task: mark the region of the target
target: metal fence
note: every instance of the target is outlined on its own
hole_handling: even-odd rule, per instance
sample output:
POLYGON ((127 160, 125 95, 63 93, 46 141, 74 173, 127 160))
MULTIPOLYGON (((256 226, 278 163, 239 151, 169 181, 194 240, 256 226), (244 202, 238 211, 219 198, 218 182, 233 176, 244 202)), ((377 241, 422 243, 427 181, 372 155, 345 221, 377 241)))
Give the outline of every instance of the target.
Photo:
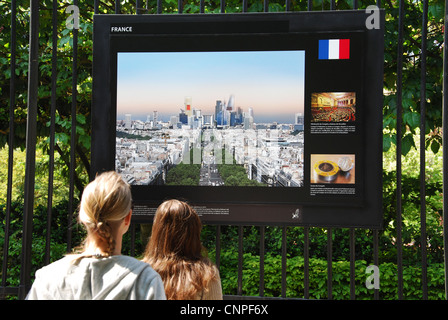
MULTIPOLYGON (((56 122, 58 93, 58 50, 57 43, 60 36, 57 28, 66 21, 58 21, 58 11, 70 4, 52 1, 52 7, 42 7, 51 1, 31 0, 25 14, 29 16, 29 55, 27 92, 20 91, 22 87, 17 86, 16 73, 18 4, 23 5, 21 1, 10 1, 10 10, 7 14, 10 19, 10 53, 8 60, 10 73, 9 102, 7 194, 4 224, 4 236, 0 298, 16 296, 20 299, 24 299, 32 281, 32 231, 35 212, 34 200, 35 190, 37 129, 39 77, 43 70, 39 66, 39 18, 44 10, 50 12, 52 30, 51 82, 50 103, 47 107, 50 119, 49 124, 49 157, 46 241, 44 264, 49 264, 52 249, 50 243, 54 175, 56 122), (21 239, 20 278, 13 285, 7 278, 9 272, 11 221, 15 135, 16 99, 18 95, 27 95, 26 155, 25 180, 24 184, 23 227, 21 239)), ((77 138, 76 123, 78 80, 78 29, 72 29, 71 111, 70 152, 67 163, 69 177, 67 251, 72 250, 72 214, 75 210, 75 190, 76 148, 77 138)), ((396 229, 395 241, 397 269, 397 285, 398 299, 404 299, 403 260, 403 243, 402 239, 403 227, 402 215, 404 203, 402 203, 402 139, 396 139, 396 229)), ((164 12, 164 6, 173 6, 172 13, 183 14, 187 2, 178 0, 177 7, 170 2, 135 1, 132 12, 123 12, 123 5, 128 9, 131 4, 127 1, 103 2, 94 0, 91 8, 96 14, 105 11, 109 13, 160 14, 164 12)), ((397 62, 396 78, 397 136, 402 137, 403 89, 403 43, 408 40, 404 31, 405 1, 401 0, 398 4, 397 52, 395 57, 397 62)), ((426 211, 425 148, 420 148, 420 184, 421 276, 420 283, 424 299, 428 298, 426 211)), ((421 93, 420 146, 425 146, 426 76, 426 65, 428 17, 428 0, 423 0, 419 5, 423 5, 421 48, 421 93)), ((311 227, 303 227, 303 255, 304 263, 303 272, 304 290, 302 298, 310 299, 310 250, 312 242, 310 238, 311 227)), ((258 298, 265 298, 265 243, 267 226, 259 226, 259 266, 260 270, 258 298)), ((326 272, 327 298, 333 299, 333 241, 334 229, 327 227, 327 268, 326 272)), ((287 296, 287 233, 289 226, 282 227, 281 252, 281 298, 296 298, 287 296)), ((236 295, 231 298, 243 298, 243 258, 244 226, 237 226, 238 234, 238 262, 236 295)), ((356 229, 349 229, 350 299, 356 299, 355 279, 356 241, 356 229)), ((448 72, 446 50, 443 50, 443 86, 442 90, 443 128, 447 125, 447 111, 448 105, 444 95, 448 91, 446 76, 448 72)), ((228 12, 225 0, 216 3, 200 0, 198 13, 204 13, 213 7, 215 11, 222 13, 228 12)), ((303 5, 307 10, 326 9, 335 10, 339 6, 335 1, 314 3, 309 0, 303 5)), ((379 230, 372 230, 373 264, 379 265, 379 230)), ((444 184, 443 218, 444 254, 447 255, 448 244, 446 234, 448 219, 447 215, 444 184)), ((221 238, 222 226, 216 226, 216 264, 221 267, 221 238)), ((134 241, 137 227, 133 225, 131 229, 130 255, 135 253, 134 241)), ((260 5, 260 11, 269 12, 271 2, 264 0, 260 5)), ((293 1, 287 0, 284 5, 278 5, 291 12, 293 1)), ((246 12, 250 3, 246 0, 242 1, 240 12, 246 12)), ((380 290, 374 289, 373 299, 380 299, 380 290)), ((352 0, 352 10, 358 10, 358 0, 352 0)), ((448 283, 445 275, 445 298, 448 297, 448 283)), ((446 17, 448 13, 448 6, 446 1, 444 7, 446 17)), ((446 157, 443 158, 443 168, 447 166, 446 157)), ((447 33, 444 32, 444 43, 447 43, 447 33)), ((447 132, 442 129, 444 142, 447 132)), ((72 1, 74 6, 78 6, 78 1, 72 1)), ((443 143, 443 155, 447 148, 443 143)), ((443 176, 445 182, 446 173, 444 169, 443 176)), ((445 260, 444 268, 446 273, 447 265, 445 260)), ((448 26, 445 18, 445 31, 448 26)), ((380 6, 379 0, 375 5, 380 6)))

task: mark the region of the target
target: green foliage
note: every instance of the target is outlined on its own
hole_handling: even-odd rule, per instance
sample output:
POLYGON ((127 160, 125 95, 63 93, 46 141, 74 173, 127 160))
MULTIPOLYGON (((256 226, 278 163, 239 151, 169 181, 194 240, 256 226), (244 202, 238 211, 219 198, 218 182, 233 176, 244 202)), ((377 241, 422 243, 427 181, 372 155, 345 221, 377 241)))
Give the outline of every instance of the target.
MULTIPOLYGON (((408 155, 402 159, 403 171, 401 182, 402 190, 402 199, 403 209, 401 214, 403 220, 402 231, 404 261, 410 263, 418 261, 421 253, 420 242, 421 235, 420 224, 420 212, 421 208, 420 199, 420 180, 419 171, 420 167, 419 156, 417 150, 411 150, 408 155)), ((440 152, 435 154, 431 151, 426 151, 426 164, 425 168, 426 174, 425 180, 426 184, 425 190, 426 194, 425 198, 427 246, 429 261, 439 263, 443 261, 443 252, 442 199, 442 176, 443 158, 440 152)), ((384 154, 383 177, 383 204, 384 230, 380 236, 385 238, 379 242, 385 245, 381 249, 384 261, 394 261, 396 254, 394 239, 397 230, 396 221, 397 212, 396 207, 396 183, 395 160, 395 146, 384 154), (388 244, 385 239, 390 239, 388 244)))
MULTIPOLYGON (((405 2, 405 15, 403 50, 403 91, 402 95, 403 107, 403 155, 415 146, 412 136, 420 124, 420 87, 422 16, 422 4, 415 5, 410 2, 405 2)), ((444 2, 440 0, 429 2, 426 86, 426 146, 436 152, 440 147, 441 135, 438 129, 441 125, 442 50, 443 34, 444 2)), ((80 147, 77 151, 83 166, 89 167, 81 158, 88 157, 87 138, 90 132, 90 108, 92 80, 92 30, 94 0, 79 2, 81 18, 78 32, 77 103, 77 113, 84 115, 87 121, 81 125, 83 132, 78 132, 80 147)), ((384 120, 384 149, 386 152, 396 140, 396 97, 397 63, 398 6, 397 2, 385 2, 386 18, 384 80, 385 97, 383 110, 384 120)), ((18 0, 17 31, 17 47, 15 77, 16 93, 14 146, 24 146, 25 138, 28 60, 29 3, 18 0)), ((65 9, 72 1, 58 1, 58 19, 57 30, 59 37, 57 45, 58 54, 57 67, 57 110, 61 119, 69 118, 73 93, 72 82, 73 72, 72 68, 73 32, 65 27, 65 21, 68 16, 65 9)), ((38 98, 39 111, 38 132, 40 136, 48 135, 49 110, 51 94, 52 31, 51 16, 52 0, 40 1, 40 57, 39 66, 40 74, 38 98)), ((0 40, 0 72, 1 76, 0 107, 0 147, 6 143, 8 131, 9 82, 11 77, 10 60, 10 32, 11 28, 9 19, 10 3, 3 1, 0 5, 0 11, 8 14, 0 16, 0 24, 3 28, 0 40)), ((230 0, 225 2, 225 13, 243 12, 240 0, 230 0)), ((220 1, 204 1, 204 13, 221 13, 220 1)), ((178 13, 178 0, 169 0, 162 3, 162 13, 178 13)), ((115 1, 99 1, 99 12, 109 14, 115 11, 115 1)), ((182 3, 184 13, 198 13, 200 9, 199 1, 187 2, 182 3)), ((281 12, 285 10, 285 1, 269 1, 269 12, 281 12)), ((136 9, 134 4, 126 1, 119 6, 120 13, 135 14, 136 9)), ((138 12, 152 14, 156 13, 157 1, 151 0, 138 12)), ((292 0, 290 11, 303 11, 308 9, 306 2, 292 0)), ((264 9, 262 1, 248 3, 247 12, 262 12, 264 9)), ((312 10, 329 9, 330 2, 321 0, 312 1, 312 10)), ((336 2, 336 10, 352 9, 352 1, 346 0, 336 2)), ((372 5, 371 1, 358 1, 358 7, 363 8, 372 5)), ((57 130, 69 134, 69 128, 57 126, 57 130)), ((64 146, 67 140, 58 141, 64 146)))
MULTIPOLYGON (((20 277, 22 242, 23 201, 12 202, 9 230, 9 240, 7 268, 7 285, 14 286, 18 285, 20 277)), ((68 203, 65 201, 53 207, 52 212, 50 242, 50 262, 60 259, 65 253, 67 249, 67 236, 68 226, 76 226, 76 222, 75 217, 69 224, 67 213, 68 203)), ((47 228, 47 210, 45 206, 39 205, 34 212, 33 223, 32 246, 32 277, 36 270, 45 265, 45 255, 47 228)), ((6 225, 6 205, 0 205, 0 264, 2 264, 6 225)), ((74 246, 79 245, 82 240, 84 233, 81 228, 74 227, 72 240, 74 246)))
POLYGON ((180 163, 173 168, 168 171, 167 178, 167 185, 187 185, 196 186, 199 184, 200 170, 200 164, 188 164, 180 163))
MULTIPOLYGON (((325 259, 309 258, 309 299, 328 299, 328 263, 325 259)), ((290 298, 305 298, 304 275, 305 262, 302 256, 288 257, 286 272, 286 296, 290 298)), ((281 270, 282 260, 280 255, 266 254, 264 261, 264 297, 280 297, 282 290, 282 274, 281 270)), ((347 300, 351 299, 350 266, 350 261, 333 261, 331 265, 332 275, 332 299, 339 300, 347 300)), ((242 281, 242 295, 259 296, 260 266, 260 257, 246 252, 243 256, 242 281)), ((238 253, 234 251, 223 251, 220 256, 221 260, 220 272, 222 277, 222 285, 224 294, 231 295, 237 295, 238 277, 238 253)), ((379 294, 381 300, 398 300, 397 277, 397 266, 392 263, 384 263, 379 265, 380 275, 380 285, 379 294)), ((403 267, 404 299, 422 299, 421 276, 421 268, 417 266, 407 266, 403 267)), ((444 268, 443 263, 428 265, 428 299, 433 300, 439 300, 444 299, 444 268)), ((370 273, 365 273, 368 263, 363 260, 356 260, 354 276, 355 298, 359 300, 374 300, 374 290, 366 288, 365 282, 370 273)), ((215 252, 210 252, 210 256, 214 257, 215 252)))
MULTIPOLYGON (((77 122, 76 131, 76 160, 75 185, 81 193, 89 168, 90 140, 90 123, 92 52, 92 13, 91 6, 94 3, 80 3, 81 20, 77 45, 78 55, 76 75, 77 79, 76 92, 76 118, 77 122)), ((58 34, 57 55, 56 118, 56 151, 68 167, 69 161, 71 125, 71 110, 73 93, 72 82, 74 75, 72 56, 73 48, 73 30, 66 29, 65 21, 68 16, 65 12, 66 7, 72 3, 68 1, 58 1, 58 18, 57 30, 58 34)), ((39 20, 39 72, 37 134, 42 142, 41 148, 47 153, 49 149, 50 115, 52 83, 51 79, 52 73, 52 0, 39 1, 40 7, 39 20)), ((27 109, 27 90, 29 35, 29 2, 23 1, 17 1, 16 38, 16 61, 14 77, 15 88, 14 107, 14 139, 13 148, 19 147, 24 148, 25 140, 27 109)), ((0 97, 0 148, 4 147, 8 139, 9 131, 9 116, 11 69, 10 65, 11 51, 10 43, 11 39, 10 2, 0 2, 0 12, 8 14, 0 15, 0 26, 2 26, 2 37, 0 37, 0 82, 1 86, 0 97)))
MULTIPOLYGON (((36 150, 36 172, 38 173, 35 177, 35 198, 34 196, 35 207, 47 205, 48 189, 49 155, 44 149, 48 146, 44 141, 39 141, 36 150)), ((26 152, 18 148, 13 151, 12 171, 13 175, 12 180, 12 188, 11 193, 13 201, 23 201, 24 194, 23 194, 25 179, 25 172, 26 152)), ((57 204, 67 199, 69 188, 68 168, 59 154, 55 154, 53 190, 53 203, 57 204)), ((7 196, 8 172, 8 148, 0 148, 0 205, 5 205, 7 196)))
POLYGON ((153 137, 149 136, 143 136, 135 134, 132 134, 120 131, 117 131, 116 133, 116 137, 119 138, 135 139, 140 140, 149 140, 153 137))
POLYGON ((249 179, 247 176, 246 169, 242 165, 232 164, 218 164, 218 170, 224 182, 224 186, 265 186, 265 185, 254 180, 249 179))
MULTIPOLYGON (((7 285, 16 286, 19 280, 23 211, 24 155, 27 108, 29 2, 17 1, 17 36, 15 73, 11 74, 11 44, 10 1, 2 1, 0 5, 0 104, 0 221, 0 258, 5 238, 5 209, 7 170, 7 143, 9 131, 10 79, 15 79, 14 124, 13 200, 10 232, 7 285)), ((418 153, 419 143, 415 136, 419 131, 421 111, 421 81, 422 2, 406 1, 405 5, 403 55, 402 103, 403 109, 402 137, 403 171, 402 181, 403 199, 403 227, 404 293, 406 299, 421 299, 420 197, 418 153)), ((442 216, 442 200, 441 187, 442 157, 440 153, 442 114, 442 61, 444 1, 434 0, 429 3, 425 98, 426 111, 425 146, 427 150, 426 169, 426 196, 429 299, 442 299, 444 295, 442 216)), ((379 231, 379 242, 381 282, 380 299, 397 299, 396 234, 396 192, 395 153, 397 117, 397 67, 398 1, 383 2, 386 13, 385 54, 384 60, 383 147, 384 152, 383 196, 384 230, 379 231)), ((56 143, 54 193, 54 206, 52 212, 51 261, 60 258, 65 252, 68 226, 67 209, 72 100, 74 93, 72 86, 73 72, 72 67, 73 31, 65 28, 65 9, 72 1, 58 1, 57 47, 56 126, 56 143)), ((41 0, 40 5, 38 120, 37 126, 38 140, 36 163, 36 203, 33 236, 33 271, 43 265, 46 228, 46 207, 51 95, 52 55, 52 0, 41 0)), ((81 24, 78 33, 78 48, 76 98, 76 186, 80 192, 88 179, 90 146, 90 114, 92 83, 92 41, 93 0, 80 1, 81 24)), ((314 299, 327 298, 327 241, 330 230, 319 228, 309 228, 310 244, 310 297, 314 299)), ((333 299, 348 299, 350 295, 349 231, 345 229, 332 229, 332 246, 333 299)), ((304 297, 303 228, 287 227, 287 281, 286 296, 291 297, 304 297)), ((266 227, 265 252, 265 296, 281 296, 281 256, 283 227, 266 227)), ((221 226, 221 276, 225 294, 236 294, 237 287, 238 243, 238 226, 221 226)), ((258 295, 259 275, 259 227, 243 227, 243 295, 258 295)), ((355 255, 355 294, 358 299, 372 299, 374 293, 365 288, 365 267, 373 262, 372 230, 356 230, 355 255)), ((188 165, 188 170, 180 165, 168 172, 168 180, 178 184, 196 185, 199 178, 199 166, 188 165)), ((226 163, 219 171, 228 185, 244 181, 240 165, 226 163)), ((205 226, 201 236, 213 259, 215 253, 215 227, 205 226)), ((162 13, 178 13, 178 0, 165 0, 162 6, 162 13)), ((115 9, 115 1, 99 1, 99 13, 111 14, 115 9)), ((241 1, 226 0, 225 12, 243 12, 241 1)), ((220 13, 221 9, 219 1, 205 0, 205 13, 220 13)), ((120 1, 120 13, 134 14, 136 10, 134 1, 120 1)), ((187 2, 183 1, 183 13, 199 13, 199 1, 187 2)), ((311 3, 311 10, 329 10, 330 1, 316 0, 311 3)), ((285 1, 269 1, 269 12, 285 11, 285 1)), ((150 0, 139 13, 156 14, 157 1, 150 0)), ((307 2, 291 0, 291 11, 307 11, 307 2)), ((263 1, 248 2, 248 12, 263 12, 263 1)), ((336 10, 352 9, 353 0, 344 0, 336 2, 336 10)), ((83 234, 81 229, 74 228, 73 246, 81 241, 83 234)), ((123 252, 130 252, 130 235, 126 234, 123 252)), ((145 241, 136 242, 137 255, 142 252, 145 241)), ((360 9, 372 4, 372 1, 357 1, 360 9)), ((69 226, 76 226, 75 221, 71 221, 69 226)))
MULTIPOLYGON (((403 119, 402 128, 402 154, 406 155, 411 149, 416 147, 413 137, 420 125, 421 110, 421 72, 422 62, 421 55, 422 33, 422 3, 415 4, 411 2, 404 2, 405 11, 403 35, 403 56, 399 57, 403 63, 402 96, 403 119)), ((429 3, 426 70, 425 79, 426 83, 425 90, 425 100, 426 112, 425 117, 426 133, 426 148, 431 148, 436 153, 441 143, 441 134, 439 130, 441 126, 442 98, 441 90, 442 86, 442 71, 440 67, 443 63, 442 58, 444 2, 437 0, 429 3)), ((384 141, 383 146, 384 151, 388 150, 392 144, 396 142, 397 110, 397 58, 398 42, 398 7, 396 2, 383 2, 386 13, 385 55, 384 70, 384 89, 385 93, 383 112, 384 141)))
POLYGON ((266 185, 250 179, 247 176, 246 170, 243 165, 236 164, 234 157, 226 150, 222 148, 222 164, 217 164, 218 171, 224 182, 225 186, 255 186, 261 187, 266 185), (232 159, 232 163, 228 164, 229 160, 225 159, 232 159))

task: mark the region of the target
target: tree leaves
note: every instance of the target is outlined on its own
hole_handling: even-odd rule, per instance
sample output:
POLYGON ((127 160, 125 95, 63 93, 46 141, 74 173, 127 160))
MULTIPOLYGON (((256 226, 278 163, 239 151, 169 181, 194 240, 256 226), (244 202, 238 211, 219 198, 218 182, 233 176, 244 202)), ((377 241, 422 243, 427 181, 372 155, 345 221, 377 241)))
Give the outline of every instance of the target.
MULTIPOLYGON (((385 49, 384 60, 384 89, 385 93, 383 111, 383 150, 387 151, 396 142, 397 110, 397 84, 402 86, 402 105, 403 109, 402 138, 402 154, 406 156, 415 145, 409 134, 415 133, 420 124, 421 49, 422 37, 422 4, 408 1, 405 4, 403 57, 397 57, 398 31, 398 5, 395 1, 383 3, 386 13, 385 49), (399 58, 403 63, 403 77, 400 85, 397 78, 397 62, 399 58)), ((436 0, 429 3, 427 52, 426 67, 426 110, 425 119, 427 139, 425 147, 435 152, 439 152, 442 141, 441 136, 436 134, 442 123, 441 105, 442 101, 442 64, 443 24, 445 3, 441 0, 436 0)), ((90 113, 92 85, 92 56, 93 0, 80 2, 80 28, 78 33, 77 112, 85 117, 86 121, 77 123, 78 145, 77 152, 81 152, 83 158, 90 153, 90 113)), ((29 8, 27 3, 19 3, 17 13, 17 35, 15 75, 16 96, 15 101, 15 145, 23 148, 25 144, 23 125, 26 121, 28 59, 29 8)), ((40 45, 40 59, 39 63, 40 77, 38 97, 39 113, 38 131, 40 135, 48 135, 48 126, 51 95, 52 51, 52 1, 44 0, 41 2, 40 45)), ((57 109, 61 117, 70 117, 72 90, 71 82, 73 73, 72 66, 73 37, 72 30, 66 28, 65 23, 67 16, 64 9, 72 3, 68 1, 59 1, 57 30, 58 34, 57 85, 57 109)), ((9 88, 9 83, 11 76, 10 15, 10 2, 0 2, 0 11, 7 13, 0 16, 0 24, 3 28, 0 40, 0 115, 0 147, 6 145, 8 129, 9 88)), ((57 127, 57 140, 66 146, 60 150, 69 150, 69 144, 70 126, 59 123, 57 127)), ((241 1, 229 0, 225 4, 225 12, 242 12, 241 1)), ((172 13, 178 11, 178 2, 169 0, 162 4, 162 13, 172 13)), ((183 1, 183 9, 185 13, 196 13, 200 11, 199 3, 183 1)), ((210 1, 204 4, 205 13, 221 12, 220 2, 210 1)), ((115 2, 99 1, 100 12, 111 13, 115 10, 115 2)), ((128 1, 120 4, 120 14, 135 14, 135 6, 128 1)), ((285 11, 284 1, 269 1, 269 11, 285 11)), ((291 11, 302 11, 308 9, 305 1, 291 1, 291 11)), ((312 3, 312 10, 329 9, 329 2, 319 0, 312 3)), ((248 12, 261 12, 264 8, 261 2, 249 3, 248 12)), ((352 9, 352 1, 337 1, 335 9, 352 9)), ((157 6, 156 2, 148 2, 143 13, 155 13, 157 6)), ((358 1, 358 7, 363 8, 372 3, 365 1, 358 1)))
MULTIPOLYGON (((384 118, 384 127, 390 135, 396 133, 396 121, 391 120, 397 118, 397 86, 402 84, 402 129, 403 137, 401 137, 403 149, 401 154, 406 155, 410 149, 416 147, 408 133, 414 134, 416 129, 420 126, 420 94, 422 61, 421 57, 422 35, 422 23, 423 9, 421 3, 415 5, 409 2, 405 3, 403 57, 397 57, 398 15, 396 4, 387 1, 384 5, 386 12, 385 56, 384 73, 384 90, 390 94, 385 95, 383 112, 384 118), (397 73, 397 62, 399 58, 403 62, 402 77, 402 82, 398 84, 397 73)), ((429 4, 426 70, 426 112, 425 116, 426 134, 441 127, 441 102, 442 94, 441 89, 442 79, 441 75, 443 60, 441 46, 443 42, 443 32, 444 2, 438 0, 429 4)), ((394 140, 385 137, 383 148, 386 152, 394 140)), ((432 151, 439 150, 435 145, 442 141, 433 139, 426 147, 431 146, 432 151)))
MULTIPOLYGON (((309 299, 328 299, 328 264, 325 259, 309 258, 309 299)), ((264 295, 268 297, 280 297, 282 293, 282 259, 281 255, 266 254, 264 261, 264 295)), ((304 298, 304 271, 305 265, 303 256, 296 256, 287 258, 286 279, 286 296, 290 298, 304 298)), ((336 300, 349 300, 351 296, 351 289, 350 261, 333 261, 331 266, 332 274, 332 298, 336 300)), ((223 292, 230 295, 237 294, 238 278, 238 252, 224 249, 221 253, 221 266, 220 270, 223 292)), ((242 295, 255 296, 259 295, 260 261, 259 256, 249 253, 243 253, 242 286, 242 295)), ((386 262, 379 265, 380 277, 380 296, 382 300, 394 300, 398 299, 397 278, 397 267, 395 263, 386 262)), ((405 265, 403 269, 404 295, 405 299, 422 299, 421 276, 421 266, 405 265)), ((365 283, 368 276, 366 270, 368 263, 364 260, 355 260, 354 276, 355 296, 357 300, 374 300, 374 291, 367 289, 365 283)), ((429 299, 444 299, 444 270, 443 263, 436 263, 428 266, 428 273, 429 299)), ((214 248, 210 252, 211 257, 215 256, 214 248)))

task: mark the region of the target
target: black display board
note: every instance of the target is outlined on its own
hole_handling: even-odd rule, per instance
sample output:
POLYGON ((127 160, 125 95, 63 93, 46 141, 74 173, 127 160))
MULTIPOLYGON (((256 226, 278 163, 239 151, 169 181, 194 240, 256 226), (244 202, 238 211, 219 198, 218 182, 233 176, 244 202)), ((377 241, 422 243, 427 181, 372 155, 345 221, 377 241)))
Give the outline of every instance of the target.
POLYGON ((275 14, 151 15, 94 15, 94 49, 92 117, 92 179, 99 171, 116 170, 131 184, 134 202, 134 222, 150 222, 157 207, 163 200, 172 198, 185 199, 194 206, 205 223, 261 224, 382 228, 382 93, 384 14, 380 11, 378 29, 366 29, 367 14, 362 11, 339 11, 335 12, 308 12, 275 14))

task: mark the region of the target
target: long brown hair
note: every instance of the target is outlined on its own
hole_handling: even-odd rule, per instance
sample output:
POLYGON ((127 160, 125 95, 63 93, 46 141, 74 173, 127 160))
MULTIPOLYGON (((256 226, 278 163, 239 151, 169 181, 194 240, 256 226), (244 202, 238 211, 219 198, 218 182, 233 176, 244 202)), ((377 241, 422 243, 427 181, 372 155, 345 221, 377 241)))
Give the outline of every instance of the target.
POLYGON ((210 281, 215 279, 219 276, 216 268, 210 260, 203 256, 203 247, 200 238, 202 225, 199 217, 192 207, 185 202, 177 200, 169 200, 162 203, 157 209, 152 228, 152 234, 146 248, 143 260, 151 265, 153 269, 159 273, 163 281, 167 299, 174 300, 194 299, 203 292, 206 292, 210 281))

